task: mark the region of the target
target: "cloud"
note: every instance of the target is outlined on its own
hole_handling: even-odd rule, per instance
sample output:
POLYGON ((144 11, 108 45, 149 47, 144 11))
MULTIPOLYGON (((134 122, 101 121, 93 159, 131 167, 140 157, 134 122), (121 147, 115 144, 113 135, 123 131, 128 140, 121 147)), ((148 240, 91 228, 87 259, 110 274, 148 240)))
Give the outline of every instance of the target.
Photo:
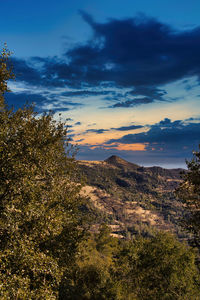
MULTIPOLYGON (((200 28, 196 28, 188 31, 177 31, 169 26, 151 18, 144 17, 119 20, 112 19, 105 23, 96 23, 91 16, 82 12, 83 17, 93 30, 94 34, 93 39, 84 45, 77 46, 67 52, 66 55, 70 60, 70 66, 77 70, 77 76, 82 69, 81 80, 90 85, 99 85, 102 81, 113 82, 115 85, 123 87, 134 87, 140 91, 140 95, 149 96, 149 92, 155 90, 157 86, 162 85, 187 76, 200 75, 200 60, 199 55, 200 45, 199 41, 200 37, 200 28)), ((162 95, 157 93, 158 97, 162 98, 162 95)))
POLYGON ((97 123, 93 123, 86 125, 89 127, 97 125, 95 124, 97 123))
POLYGON ((163 96, 167 94, 165 90, 161 89, 151 86, 136 86, 135 89, 128 93, 134 96, 142 95, 146 95, 149 98, 154 98, 158 100, 163 100, 163 96))
POLYGON ((200 123, 186 122, 180 120, 172 121, 167 118, 155 124, 150 127, 149 131, 135 134, 131 134, 125 135, 118 139, 112 139, 106 142, 109 144, 118 143, 127 144, 142 143, 146 145, 146 151, 152 151, 156 153, 160 152, 167 156, 180 154, 180 157, 189 157, 194 149, 195 150, 200 142, 200 123))
POLYGON ((69 91, 62 93, 62 96, 71 97, 80 97, 97 96, 102 96, 107 95, 114 92, 110 91, 102 91, 104 90, 98 91, 84 90, 80 90, 78 91, 69 91))
MULTIPOLYGON (((145 127, 141 125, 131 125, 129 126, 123 126, 115 128, 105 129, 87 129, 84 133, 84 134, 87 133, 94 133, 101 134, 105 132, 112 131, 110 130, 122 131, 126 131, 139 129, 145 127)), ((81 122, 76 122, 79 123, 81 122)), ((95 125, 94 123, 93 125, 95 125)))
POLYGON ((131 125, 129 126, 124 126, 116 128, 110 128, 112 129, 120 131, 126 131, 139 129, 145 127, 141 125, 131 125))
POLYGON ((40 71, 34 67, 29 65, 27 60, 16 58, 12 58, 11 61, 11 63, 16 80, 18 80, 22 82, 26 82, 32 85, 38 85, 42 84, 42 75, 40 71))
POLYGON ((113 108, 124 107, 124 108, 136 106, 143 104, 146 104, 154 102, 155 100, 154 98, 144 97, 140 98, 136 98, 124 101, 125 102, 119 102, 114 104, 110 106, 109 107, 109 108, 113 108))
POLYGON ((113 101, 117 102, 107 107, 111 108, 126 107, 124 108, 137 106, 143 104, 147 104, 152 103, 156 101, 170 101, 175 100, 170 98, 171 99, 164 98, 162 98, 168 94, 165 90, 153 87, 146 87, 140 86, 142 87, 135 87, 135 88, 124 93, 117 92, 113 92, 104 97, 104 100, 113 101), (145 95, 145 97, 141 97, 140 95, 145 95))
POLYGON ((191 121, 200 121, 200 117, 191 117, 185 120, 186 122, 191 121))
POLYGON ((48 100, 47 98, 43 96, 44 95, 25 93, 27 92, 18 93, 8 92, 10 93, 6 93, 5 98, 6 102, 11 106, 13 105, 15 109, 18 109, 22 104, 22 103, 26 104, 24 103, 34 104, 38 106, 42 106, 42 104, 47 102, 48 100))
POLYGON ((61 99, 57 100, 57 96, 53 96, 50 94, 45 95, 33 93, 24 92, 16 93, 10 92, 5 94, 5 99, 9 106, 14 106, 15 110, 21 107, 23 103, 32 104, 37 107, 36 108, 38 112, 47 111, 47 110, 51 110, 54 112, 63 111, 67 111, 71 109, 73 107, 81 106, 82 104, 64 100, 66 99, 61 99))
POLYGON ((107 131, 110 131, 106 129, 89 129, 84 132, 86 133, 90 133, 90 132, 94 133, 101 134, 107 131))
POLYGON ((156 165, 173 168, 176 167, 186 167, 185 163, 185 159, 192 159, 192 151, 198 150, 198 145, 200 142, 200 123, 197 124, 198 118, 192 118, 184 120, 178 120, 172 121, 166 118, 157 123, 149 126, 149 131, 135 134, 128 134, 118 139, 112 139, 101 145, 96 145, 82 144, 78 153, 78 159, 94 160, 105 159, 111 155, 118 155, 132 162, 147 166, 156 165))
POLYGON ((91 16, 84 12, 80 12, 82 16, 89 25, 93 31, 93 37, 84 44, 79 44, 67 50, 61 58, 55 57, 49 57, 45 58, 35 57, 28 60, 13 58, 14 71, 18 80, 34 85, 50 87, 65 87, 76 88, 76 91, 65 92, 65 97, 84 97, 102 95, 107 95, 107 101, 114 99, 119 102, 109 106, 113 108, 120 107, 129 107, 141 104, 147 104, 156 101, 167 101, 166 92, 160 87, 183 78, 194 76, 200 77, 200 27, 179 31, 155 19, 143 16, 119 20, 115 19, 110 19, 104 23, 98 23, 91 16), (100 88, 105 88, 105 86, 124 89, 129 88, 130 90, 123 99, 107 91, 99 91, 100 88))

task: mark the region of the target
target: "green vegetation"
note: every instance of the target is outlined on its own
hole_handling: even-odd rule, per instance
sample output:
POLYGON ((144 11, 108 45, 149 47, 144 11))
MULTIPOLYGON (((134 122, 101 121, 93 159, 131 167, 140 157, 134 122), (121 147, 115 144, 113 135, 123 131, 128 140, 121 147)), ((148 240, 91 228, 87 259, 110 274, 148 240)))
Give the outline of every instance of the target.
MULTIPOLYGON (((79 194, 80 185, 74 183, 76 178, 76 166, 73 159, 66 155, 65 149, 68 145, 64 124, 55 122, 51 113, 40 116, 34 113, 32 107, 25 107, 16 111, 9 110, 3 102, 2 98, 0 117, 0 241, 0 299, 56 299, 58 295, 58 288, 63 275, 75 260, 76 248, 81 235, 80 224, 81 219, 78 211, 81 201, 79 194)), ((6 65, 4 57, 8 58, 4 50, 1 66, 1 96, 7 89, 6 82, 9 77, 9 70, 5 71, 6 65)))
POLYGON ((120 254, 118 263, 120 276, 128 292, 127 299, 198 299, 199 293, 198 283, 199 281, 199 275, 195 265, 195 254, 183 244, 175 240, 175 239, 172 235, 165 233, 158 233, 152 238, 143 239, 143 238, 128 243, 120 254), (128 298, 130 293, 133 298, 128 298))
MULTIPOLYGON (((89 225, 89 220, 86 216, 90 209, 80 194, 81 187, 79 169, 68 144, 66 128, 62 122, 55 122, 51 113, 40 116, 35 113, 32 107, 27 106, 16 111, 10 110, 4 102, 4 94, 7 90, 7 81, 13 76, 7 65, 9 54, 4 48, 0 61, 0 95, 1 99, 0 112, 0 299, 5 300, 37 299, 84 300, 88 299, 95 300, 173 299, 200 299, 199 278, 199 271, 195 264, 197 256, 191 248, 175 239, 172 235, 165 233, 156 233, 152 232, 151 237, 132 237, 127 234, 127 239, 112 238, 110 228, 103 223, 95 234, 85 230, 89 225)), ((118 177, 116 184, 121 186, 121 195, 125 194, 126 189, 130 188, 129 176, 122 178, 118 177)), ((144 182, 136 171, 135 181, 144 182)), ((146 184, 151 185, 148 174, 146 184)), ((112 190, 112 180, 107 185, 112 190)))
POLYGON ((172 299, 199 299, 199 274, 195 264, 195 254, 190 248, 176 240, 172 235, 165 233, 158 233, 152 238, 141 238, 130 241, 119 240, 110 236, 110 232, 108 226, 101 226, 99 234, 91 235, 81 244, 80 249, 81 255, 79 258, 77 267, 72 276, 71 282, 67 281, 63 287, 61 299, 124 299, 153 299, 172 299))
POLYGON ((183 202, 188 213, 184 221, 184 227, 190 232, 191 232, 194 238, 193 241, 194 245, 198 247, 200 251, 200 151, 196 151, 198 152, 194 152, 194 155, 192 160, 187 162, 188 170, 189 171, 182 176, 184 180, 177 191, 179 197, 183 202))

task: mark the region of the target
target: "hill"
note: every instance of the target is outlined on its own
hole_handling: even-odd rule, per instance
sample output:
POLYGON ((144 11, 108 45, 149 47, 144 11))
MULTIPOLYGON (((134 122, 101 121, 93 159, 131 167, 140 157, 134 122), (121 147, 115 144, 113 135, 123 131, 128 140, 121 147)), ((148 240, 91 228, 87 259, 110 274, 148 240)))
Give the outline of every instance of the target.
POLYGON ((183 169, 166 169, 159 167, 142 167, 136 164, 127 161, 117 156, 113 155, 104 161, 79 161, 79 165, 82 173, 86 179, 87 185, 82 192, 89 197, 94 209, 95 219, 94 230, 96 230, 101 222, 107 222, 112 229, 113 235, 128 236, 135 234, 150 235, 156 230, 162 230, 174 232, 181 238, 187 237, 181 230, 180 223, 180 219, 184 212, 183 205, 175 198, 174 191, 177 188, 181 181, 180 173, 184 171, 183 169))

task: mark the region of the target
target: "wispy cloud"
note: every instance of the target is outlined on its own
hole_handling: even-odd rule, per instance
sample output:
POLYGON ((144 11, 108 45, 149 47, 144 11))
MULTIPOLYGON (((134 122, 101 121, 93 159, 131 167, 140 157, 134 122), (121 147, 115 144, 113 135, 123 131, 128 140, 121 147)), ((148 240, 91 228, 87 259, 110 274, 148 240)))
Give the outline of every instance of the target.
POLYGON ((65 98, 58 97, 50 94, 51 93, 33 93, 25 91, 26 92, 20 92, 16 93, 12 92, 6 93, 5 98, 8 104, 8 105, 12 106, 13 105, 16 109, 22 106, 23 103, 32 104, 37 107, 37 111, 39 112, 51 110, 54 112, 65 111, 67 111, 73 108, 75 108, 84 105, 81 103, 73 102, 65 99, 65 98))
POLYGON ((133 130, 140 129, 144 127, 143 125, 131 125, 129 126, 123 126, 116 128, 112 128, 110 129, 121 131, 128 131, 133 130))

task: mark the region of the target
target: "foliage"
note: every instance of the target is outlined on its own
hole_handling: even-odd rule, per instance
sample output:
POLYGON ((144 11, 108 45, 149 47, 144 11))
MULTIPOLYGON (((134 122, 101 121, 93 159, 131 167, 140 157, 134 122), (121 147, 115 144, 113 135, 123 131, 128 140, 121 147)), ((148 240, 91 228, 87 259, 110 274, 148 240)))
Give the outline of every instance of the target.
POLYGON ((104 224, 100 228, 99 233, 94 235, 88 235, 87 239, 79 245, 79 255, 76 268, 74 269, 71 277, 71 281, 68 280, 69 277, 66 277, 66 279, 63 283, 62 290, 60 294, 60 299, 62 300, 66 299, 81 300, 92 299, 90 300, 117 299, 125 299, 120 296, 121 295, 120 282, 116 281, 113 276, 114 268, 114 256, 118 250, 119 244, 119 240, 110 236, 110 231, 109 227, 104 224))
MULTIPOLYGON (((80 224, 80 215, 79 208, 81 201, 79 194, 80 185, 75 183, 77 170, 74 159, 66 155, 68 147, 65 125, 60 122, 54 122, 52 114, 37 115, 30 106, 16 111, 9 110, 2 101, 3 108, 0 112, 0 267, 0 299, 57 299, 59 284, 66 269, 73 265, 77 245, 81 236, 80 224)), ((1 96, 7 89, 7 81, 10 76, 10 72, 6 67, 7 53, 4 49, 0 62, 1 96)))
POLYGON ((103 225, 98 234, 92 235, 80 245, 79 250, 81 254, 78 261, 77 267, 71 277, 71 283, 67 279, 62 287, 61 300, 68 299, 81 299, 79 300, 92 299, 134 300, 150 299, 154 300, 167 299, 171 300, 182 299, 199 299, 199 274, 195 264, 196 255, 189 247, 177 241, 172 235, 159 233, 153 237, 146 239, 142 238, 131 241, 120 240, 109 236, 109 228, 103 225))
POLYGON ((15 76, 13 74, 11 68, 8 68, 8 63, 9 57, 11 53, 7 50, 7 47, 5 43, 5 47, 4 47, 0 56, 0 106, 1 110, 3 108, 5 104, 4 103, 4 99, 3 97, 4 93, 9 91, 7 84, 7 81, 15 76))
POLYGON ((188 212, 188 214, 184 221, 184 225, 187 230, 193 234, 194 238, 194 243, 200 250, 200 149, 198 152, 194 152, 193 158, 192 160, 187 162, 188 170, 183 176, 184 181, 182 183, 177 191, 179 198, 181 198, 188 212))
POLYGON ((126 244, 119 253, 119 258, 117 262, 118 268, 117 267, 118 277, 123 283, 124 288, 124 293, 127 293, 127 299, 150 299, 154 300, 159 299, 169 299, 173 300, 178 299, 198 299, 200 291, 198 284, 199 282, 199 274, 195 264, 195 255, 189 248, 177 241, 175 239, 172 235, 162 233, 158 233, 155 237, 148 239, 144 239, 142 238, 126 244))

